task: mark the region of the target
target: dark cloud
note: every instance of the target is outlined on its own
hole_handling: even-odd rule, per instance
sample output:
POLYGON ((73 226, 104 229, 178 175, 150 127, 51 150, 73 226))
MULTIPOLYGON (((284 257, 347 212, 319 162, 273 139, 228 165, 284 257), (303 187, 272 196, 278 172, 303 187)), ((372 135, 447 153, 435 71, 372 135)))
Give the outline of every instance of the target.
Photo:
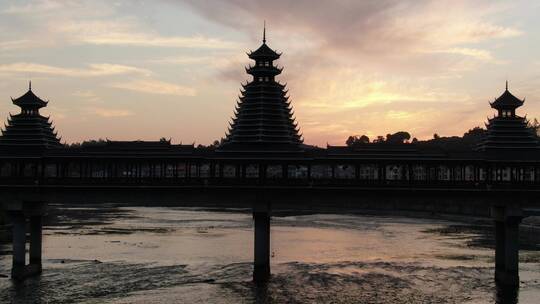
POLYGON ((270 46, 286 46, 284 60, 291 59, 286 65, 292 72, 291 77, 299 77, 295 73, 296 69, 291 63, 302 64, 304 69, 316 69, 324 65, 355 67, 365 72, 429 75, 452 72, 457 73, 495 60, 487 50, 477 49, 476 43, 492 39, 510 37, 522 34, 517 30, 493 24, 489 17, 500 10, 499 6, 486 1, 468 2, 464 1, 394 0, 361 1, 349 0, 327 1, 294 0, 255 1, 251 0, 176 0, 209 20, 245 33, 254 40, 260 40, 262 21, 266 20, 269 27, 270 46), (481 61, 472 55, 485 54, 481 61))
POLYGON ((492 5, 484 1, 478 1, 473 4, 461 1, 443 1, 411 0, 405 1, 387 0, 365 1, 348 0, 326 1, 297 0, 293 1, 284 0, 264 1, 241 0, 216 1, 182 0, 196 11, 211 20, 258 36, 262 21, 266 19, 273 32, 278 31, 284 35, 303 35, 317 40, 322 50, 344 50, 370 54, 398 54, 408 51, 412 48, 422 48, 440 46, 448 44, 474 42, 495 37, 503 37, 518 33, 509 29, 481 21, 492 9, 492 5))

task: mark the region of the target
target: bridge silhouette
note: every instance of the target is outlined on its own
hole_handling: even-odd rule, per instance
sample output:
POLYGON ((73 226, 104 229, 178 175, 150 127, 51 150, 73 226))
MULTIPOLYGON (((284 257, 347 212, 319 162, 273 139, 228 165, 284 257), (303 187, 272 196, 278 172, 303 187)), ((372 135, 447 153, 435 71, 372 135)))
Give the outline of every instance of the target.
POLYGON ((110 141, 77 147, 63 146, 48 117, 42 116, 38 110, 48 104, 35 95, 30 85, 28 92, 12 102, 22 108, 19 114, 11 115, 0 138, 0 194, 2 205, 13 225, 13 253, 12 278, 20 279, 42 272, 42 218, 48 204, 85 203, 126 203, 236 206, 252 207, 254 224, 254 282, 266 282, 270 277, 270 221, 273 209, 316 209, 330 206, 347 211, 351 208, 425 211, 493 217, 495 229, 495 279, 502 284, 518 286, 519 224, 524 217, 540 214, 537 201, 540 196, 540 157, 538 139, 523 117, 517 115, 515 110, 524 103, 507 90, 491 104, 498 114, 488 121, 486 134, 475 148, 462 150, 429 149, 412 144, 366 144, 355 147, 332 147, 320 148, 304 144, 284 85, 274 79, 283 70, 272 63, 282 55, 269 48, 264 37, 261 47, 247 55, 256 62, 246 70, 254 79, 244 86, 226 137, 218 147, 208 148, 189 145, 174 145, 167 141, 110 141), (26 260, 27 222, 30 228, 29 265, 26 260))

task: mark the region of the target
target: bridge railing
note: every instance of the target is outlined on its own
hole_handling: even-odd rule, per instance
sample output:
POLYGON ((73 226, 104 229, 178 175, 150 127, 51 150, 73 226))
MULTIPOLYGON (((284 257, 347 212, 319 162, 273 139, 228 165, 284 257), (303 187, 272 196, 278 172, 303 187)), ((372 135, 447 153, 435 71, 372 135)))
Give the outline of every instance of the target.
POLYGON ((143 178, 137 179, 115 178, 52 178, 36 179, 29 177, 21 177, 19 178, 0 178, 0 185, 25 186, 79 186, 90 187, 94 186, 105 187, 120 187, 124 186, 133 187, 141 186, 166 187, 285 187, 339 187, 392 188, 453 189, 540 189, 540 184, 532 182, 489 181, 474 182, 464 181, 440 180, 436 181, 432 180, 417 181, 413 180, 372 180, 350 179, 271 179, 215 178, 191 178, 187 179, 175 178, 143 178))

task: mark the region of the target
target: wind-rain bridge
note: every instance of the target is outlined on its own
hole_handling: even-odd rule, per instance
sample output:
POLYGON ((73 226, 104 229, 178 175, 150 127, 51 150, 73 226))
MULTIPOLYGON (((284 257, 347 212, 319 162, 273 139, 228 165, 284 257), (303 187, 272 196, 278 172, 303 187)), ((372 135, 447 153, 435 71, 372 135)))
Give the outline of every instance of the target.
POLYGON ((295 120, 285 86, 274 79, 282 70, 273 63, 282 55, 269 48, 264 38, 262 46, 247 55, 255 62, 245 70, 254 78, 243 87, 225 140, 216 148, 197 148, 191 145, 173 145, 169 142, 126 142, 110 141, 77 147, 62 145, 48 118, 41 115, 39 109, 48 105, 29 88, 28 92, 12 102, 21 108, 20 114, 11 115, 0 138, 0 200, 13 225, 13 255, 12 278, 19 279, 42 271, 42 219, 46 204, 82 203, 211 204, 223 206, 249 206, 253 209, 254 229, 254 281, 261 282, 270 278, 270 212, 279 208, 301 208, 314 210, 320 206, 339 208, 362 208, 410 210, 489 216, 493 217, 496 233, 496 280, 505 284, 518 285, 518 241, 519 223, 524 217, 537 214, 535 210, 540 192, 540 151, 536 134, 515 110, 524 103, 507 90, 490 105, 498 112, 488 123, 484 139, 471 149, 453 149, 431 148, 413 144, 362 144, 355 147, 334 147, 320 148, 304 144, 295 120), (29 227, 29 264, 26 263, 26 242, 29 227))

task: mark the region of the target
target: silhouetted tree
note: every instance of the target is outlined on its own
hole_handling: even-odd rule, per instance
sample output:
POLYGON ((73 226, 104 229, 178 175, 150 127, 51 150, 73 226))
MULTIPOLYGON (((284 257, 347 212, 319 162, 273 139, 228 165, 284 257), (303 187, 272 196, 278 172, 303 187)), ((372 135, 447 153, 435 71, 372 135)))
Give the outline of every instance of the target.
POLYGON ((349 136, 349 137, 346 142, 346 145, 350 147, 359 146, 357 145, 365 144, 369 143, 369 137, 365 136, 367 135, 363 135, 361 136, 349 136))
POLYGON ((369 143, 370 141, 369 137, 365 135, 363 135, 359 138, 359 142, 362 143, 369 143))
POLYGON ((349 136, 345 143, 347 143, 345 144, 349 147, 352 147, 354 144, 355 140, 355 136, 349 136))
POLYGON ((478 127, 474 127, 474 128, 469 130, 465 133, 464 133, 462 138, 464 142, 471 143, 475 143, 473 144, 479 143, 485 134, 486 130, 482 128, 478 127))
POLYGON ((538 136, 540 135, 540 122, 535 118, 532 123, 530 121, 528 124, 529 128, 533 129, 534 133, 538 136))
MULTIPOLYGON (((413 138, 410 142, 421 148, 433 149, 432 148, 450 151, 467 151, 475 149, 485 135, 486 130, 479 127, 475 127, 464 133, 462 137, 456 136, 446 137, 442 137, 435 133, 432 139, 426 140, 418 140, 417 138, 413 138)), ((386 137, 379 136, 371 142, 377 144, 385 143, 392 144, 399 144, 408 143, 411 137, 410 133, 404 131, 400 131, 393 134, 387 134, 386 137)), ((347 141, 348 146, 355 143, 358 138, 357 136, 350 136, 347 141)), ((531 127, 537 126, 540 133, 540 123, 536 122, 531 123, 531 127)))
POLYGON ((393 134, 387 134, 386 138, 386 142, 388 143, 397 144, 402 144, 407 142, 411 137, 411 136, 408 132, 402 131, 400 131, 393 134))
POLYGON ((377 138, 373 140, 373 143, 383 143, 385 142, 385 138, 383 136, 379 135, 378 137, 377 135, 377 138))
POLYGON ((108 140, 103 139, 99 139, 97 140, 87 140, 80 143, 79 142, 70 144, 66 144, 66 147, 75 148, 88 147, 105 146, 107 141, 108 140))
POLYGON ((207 145, 199 144, 195 147, 200 148, 209 149, 213 150, 217 148, 222 144, 225 139, 223 138, 219 139, 221 140, 214 140, 211 144, 207 145))

